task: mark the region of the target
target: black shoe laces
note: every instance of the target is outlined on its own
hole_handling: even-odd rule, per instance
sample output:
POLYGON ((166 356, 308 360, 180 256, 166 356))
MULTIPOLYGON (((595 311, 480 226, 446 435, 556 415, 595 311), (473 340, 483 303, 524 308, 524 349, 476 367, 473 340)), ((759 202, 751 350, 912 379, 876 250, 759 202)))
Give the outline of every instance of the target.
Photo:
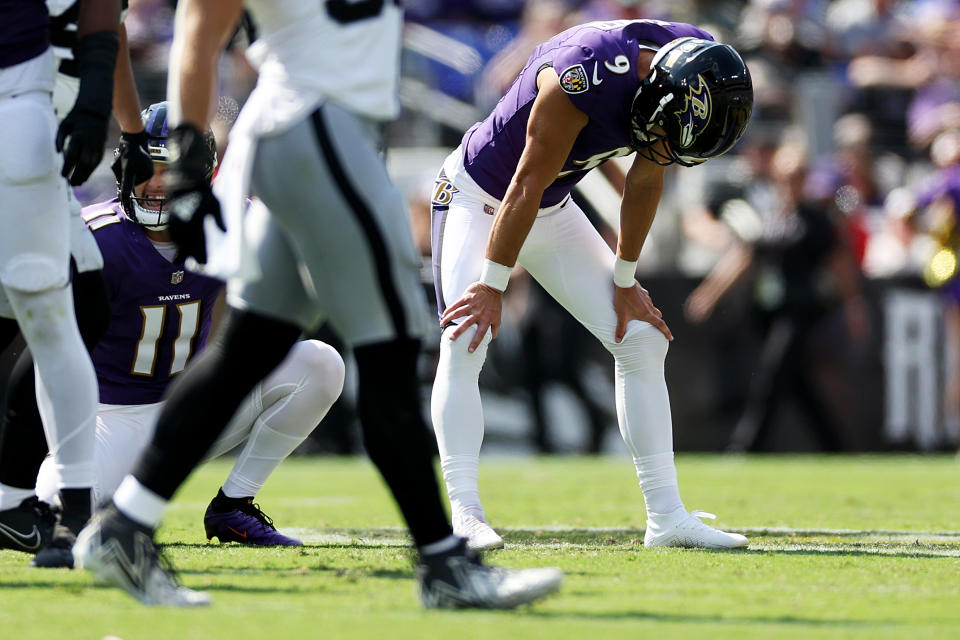
POLYGON ((265 514, 257 503, 250 502, 240 506, 239 510, 244 513, 253 517, 265 527, 275 531, 276 529, 271 518, 265 514))

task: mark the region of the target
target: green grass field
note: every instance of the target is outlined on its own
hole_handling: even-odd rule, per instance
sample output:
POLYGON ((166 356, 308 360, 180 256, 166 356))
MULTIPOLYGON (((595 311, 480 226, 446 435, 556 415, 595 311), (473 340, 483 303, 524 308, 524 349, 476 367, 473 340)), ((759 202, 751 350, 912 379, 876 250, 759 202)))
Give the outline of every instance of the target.
POLYGON ((143 607, 120 591, 97 585, 84 572, 30 569, 25 555, 0 550, 0 630, 10 639, 211 638, 282 640, 293 638, 351 639, 582 638, 762 637, 767 638, 960 638, 960 466, 953 456, 827 457, 734 457, 678 455, 682 493, 688 508, 717 512, 720 526, 746 533, 752 540, 747 551, 723 552, 643 548, 643 504, 627 458, 488 459, 481 467, 481 485, 489 518, 507 540, 507 549, 487 555, 490 563, 514 566, 560 566, 568 575, 560 593, 536 605, 510 612, 422 611, 416 597, 411 559, 395 508, 367 460, 300 458, 286 462, 257 499, 283 530, 302 536, 308 545, 301 549, 254 549, 205 543, 201 521, 203 511, 228 471, 230 461, 216 461, 199 470, 175 500, 160 537, 186 585, 211 591, 215 600, 213 608, 184 610, 143 607))

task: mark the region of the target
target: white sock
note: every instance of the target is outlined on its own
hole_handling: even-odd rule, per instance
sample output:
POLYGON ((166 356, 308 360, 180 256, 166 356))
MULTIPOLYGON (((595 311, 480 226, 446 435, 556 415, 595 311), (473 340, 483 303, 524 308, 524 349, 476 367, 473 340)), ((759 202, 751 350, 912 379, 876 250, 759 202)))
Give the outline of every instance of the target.
POLYGON ((456 519, 462 515, 473 515, 485 521, 484 511, 478 493, 478 477, 479 455, 460 455, 458 456, 441 456, 441 466, 451 506, 452 517, 456 519))
POLYGON ((263 410, 256 420, 232 470, 222 487, 224 494, 232 498, 255 496, 275 469, 299 446, 321 421, 339 396, 344 382, 344 364, 339 354, 330 346, 315 340, 297 342, 284 360, 259 386, 263 410))
POLYGON ((84 488, 93 486, 95 477, 94 444, 98 392, 94 369, 77 328, 71 286, 35 293, 7 289, 8 298, 16 313, 21 330, 31 350, 35 364, 37 400, 49 448, 54 458, 60 481, 58 488, 84 488))
POLYGON ((167 501, 142 485, 131 474, 124 478, 113 497, 113 502, 119 511, 136 522, 154 530, 161 522, 167 506, 167 501))
POLYGON ((425 545, 419 548, 422 555, 433 555, 446 552, 456 547, 460 543, 460 538, 452 534, 436 542, 425 545))
POLYGON ((673 451, 633 459, 644 498, 648 518, 656 521, 660 516, 669 515, 678 509, 685 508, 680 497, 673 451))
POLYGON ((468 330, 455 341, 448 340, 452 330, 447 330, 441 337, 440 354, 431 402, 432 419, 437 438, 442 470, 454 518, 461 511, 479 512, 479 517, 484 517, 478 491, 478 468, 484 430, 483 414, 478 381, 491 337, 489 332, 472 355, 466 350, 476 330, 468 330))
POLYGON ((0 511, 4 511, 9 509, 13 509, 19 506, 22 501, 35 496, 35 491, 32 489, 25 489, 13 487, 0 483, 0 511))

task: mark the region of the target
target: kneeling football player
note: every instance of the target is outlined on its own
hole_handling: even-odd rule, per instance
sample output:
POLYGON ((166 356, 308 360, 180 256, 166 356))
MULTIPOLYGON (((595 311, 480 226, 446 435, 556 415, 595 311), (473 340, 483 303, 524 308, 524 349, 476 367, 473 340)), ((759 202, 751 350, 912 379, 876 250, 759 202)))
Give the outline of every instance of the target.
MULTIPOLYGON (((163 180, 167 158, 167 103, 153 104, 142 113, 155 175, 137 188, 130 199, 118 198, 84 208, 83 217, 101 249, 110 303, 110 326, 92 353, 99 389, 96 433, 94 501, 99 504, 109 499, 151 440, 164 393, 171 380, 204 348, 211 328, 214 304, 225 288, 221 281, 185 270, 167 230, 168 218, 163 180)), ((225 430, 206 455, 216 457, 244 443, 233 469, 203 516, 207 538, 253 545, 301 545, 300 541, 281 534, 253 500, 272 472, 314 429, 341 393, 345 367, 339 354, 330 345, 314 340, 297 342, 284 361, 249 394, 225 430)), ((38 497, 46 499, 54 494, 57 474, 51 458, 41 466, 37 489, 38 497)), ((212 134, 208 134, 208 174, 212 178, 217 161, 212 134)))

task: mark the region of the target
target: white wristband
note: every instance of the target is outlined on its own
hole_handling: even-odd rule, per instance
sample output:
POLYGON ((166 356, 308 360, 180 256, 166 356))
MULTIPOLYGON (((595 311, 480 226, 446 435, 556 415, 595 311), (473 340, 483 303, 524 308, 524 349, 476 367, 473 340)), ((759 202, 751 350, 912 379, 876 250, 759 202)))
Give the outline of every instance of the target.
POLYGON ((627 261, 617 256, 614 271, 613 281, 615 285, 622 288, 629 288, 633 286, 636 281, 635 277, 638 261, 627 261))
POLYGON ((512 271, 512 267, 508 267, 485 258, 480 278, 480 282, 501 292, 505 291, 512 271))

